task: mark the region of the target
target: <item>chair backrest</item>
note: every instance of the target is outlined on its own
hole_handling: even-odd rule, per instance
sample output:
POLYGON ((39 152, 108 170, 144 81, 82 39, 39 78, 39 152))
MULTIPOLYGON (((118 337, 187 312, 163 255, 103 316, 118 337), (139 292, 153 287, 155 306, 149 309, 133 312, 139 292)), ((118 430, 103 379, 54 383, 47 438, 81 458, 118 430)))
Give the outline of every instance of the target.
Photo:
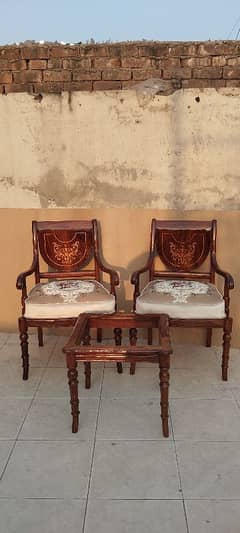
POLYGON ((41 222, 33 221, 32 225, 33 241, 33 252, 37 265, 35 277, 37 283, 43 278, 85 278, 100 279, 100 271, 97 259, 99 250, 99 246, 97 224, 97 220, 87 220, 77 221, 43 221, 41 222), (48 271, 41 271, 40 266, 40 255, 48 267, 48 271), (85 267, 91 263, 91 267, 87 271, 85 267))
POLYGON ((196 279, 198 278, 207 279, 214 283, 214 271, 211 265, 211 254, 216 251, 216 235, 217 227, 216 220, 208 221, 191 221, 173 220, 165 221, 153 219, 152 222, 151 235, 150 254, 153 260, 150 272, 150 279, 154 279, 158 277, 172 277, 174 271, 174 277, 179 278, 187 278, 196 279), (156 259, 157 255, 165 268, 162 270, 156 269, 156 259), (202 266, 205 261, 208 269, 201 268, 201 272, 196 270, 202 266))

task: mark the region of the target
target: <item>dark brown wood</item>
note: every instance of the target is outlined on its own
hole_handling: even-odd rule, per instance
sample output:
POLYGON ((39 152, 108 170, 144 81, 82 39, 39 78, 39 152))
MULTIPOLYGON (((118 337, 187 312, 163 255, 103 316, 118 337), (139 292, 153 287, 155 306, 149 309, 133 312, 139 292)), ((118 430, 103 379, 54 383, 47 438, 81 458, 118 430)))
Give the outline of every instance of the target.
MULTIPOLYGON (((165 221, 153 219, 151 227, 150 248, 149 255, 145 266, 132 274, 131 278, 131 282, 134 286, 134 310, 136 306, 136 300, 141 291, 140 284, 140 278, 143 273, 148 273, 148 277, 149 281, 159 279, 206 280, 214 284, 215 280, 216 274, 222 277, 224 281, 224 289, 223 296, 225 304, 225 308, 226 318, 218 319, 178 319, 169 317, 170 326, 177 327, 203 327, 207 329, 206 345, 211 347, 212 332, 212 328, 222 328, 224 332, 223 343, 223 350, 222 363, 223 367, 222 374, 224 380, 227 380, 227 372, 229 355, 231 332, 229 332, 229 319, 232 323, 230 316, 230 297, 229 292, 234 286, 234 282, 231 274, 222 270, 217 263, 216 254, 216 246, 217 224, 216 220, 209 221, 177 220, 169 220, 165 221), (159 270, 159 260, 163 264, 163 268, 159 270), (201 266, 201 271, 197 269, 201 266)), ((151 335, 148 331, 148 342, 151 343, 151 335)))
MULTIPOLYGON (((114 328, 114 332, 115 344, 117 346, 121 346, 122 340, 122 329, 118 327, 119 328, 114 328)), ((117 370, 119 374, 123 373, 123 367, 121 362, 117 362, 117 370)))
MULTIPOLYGON (((32 228, 33 254, 32 264, 29 269, 19 274, 16 284, 17 288, 22 292, 21 300, 22 306, 22 314, 19 320, 19 329, 23 363, 23 379, 28 379, 29 357, 28 352, 27 333, 28 327, 36 327, 38 331, 38 338, 39 346, 43 346, 43 327, 72 327, 76 321, 76 317, 61 318, 55 319, 31 319, 25 317, 25 301, 28 296, 27 283, 29 277, 34 275, 35 283, 39 283, 43 279, 95 279, 101 282, 102 278, 103 272, 109 276, 110 284, 110 292, 115 296, 115 310, 117 306, 116 299, 116 287, 119 283, 119 276, 115 271, 105 266, 100 257, 100 246, 99 241, 97 220, 93 220, 43 221, 42 222, 32 221, 32 228), (40 269, 40 264, 42 265, 44 260, 44 266, 40 269)), ((97 331, 98 339, 100 341, 100 330, 97 331)))
POLYGON ((140 315, 120 313, 116 313, 112 315, 99 315, 83 314, 79 316, 68 342, 63 349, 66 357, 68 372, 68 377, 70 371, 70 377, 69 382, 71 399, 73 423, 73 428, 74 432, 78 430, 79 419, 77 397, 78 398, 76 364, 81 361, 87 365, 94 361, 102 361, 129 362, 130 365, 146 361, 159 364, 160 388, 160 403, 162 422, 163 436, 169 437, 168 418, 168 401, 169 379, 170 355, 172 352, 169 333, 169 321, 167 315, 140 315), (115 342, 117 339, 118 345, 106 345, 85 345, 86 332, 92 327, 114 327, 115 342), (155 346, 137 346, 137 329, 143 327, 150 326, 158 328, 159 334, 159 344, 155 346), (121 335, 119 331, 123 328, 130 329, 130 345, 122 346, 119 342, 121 335))
MULTIPOLYGON (((131 346, 135 346, 137 343, 137 329, 135 328, 130 328, 129 333, 130 344, 131 346)), ((133 375, 135 374, 136 363, 135 362, 131 362, 133 363, 130 363, 130 374, 133 375)))

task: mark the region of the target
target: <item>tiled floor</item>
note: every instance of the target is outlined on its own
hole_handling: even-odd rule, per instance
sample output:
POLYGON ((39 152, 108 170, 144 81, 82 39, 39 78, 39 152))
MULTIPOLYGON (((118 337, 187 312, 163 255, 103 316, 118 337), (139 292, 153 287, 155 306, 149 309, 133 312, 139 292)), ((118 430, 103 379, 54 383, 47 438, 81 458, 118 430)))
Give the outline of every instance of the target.
POLYGON ((135 377, 130 375, 127 365, 122 375, 117 374, 114 364, 93 366, 92 389, 84 390, 83 370, 79 364, 81 403, 80 430, 75 436, 71 432, 71 418, 64 357, 61 350, 67 338, 46 336, 44 348, 38 348, 35 336, 30 339, 31 367, 29 381, 23 382, 21 378, 20 353, 17 335, 1 333, 0 341, 0 533, 148 533, 239 533, 240 513, 240 351, 233 349, 229 383, 223 383, 220 378, 220 349, 189 345, 175 346, 171 364, 170 385, 171 432, 169 440, 163 438, 160 425, 158 370, 154 365, 138 365, 135 377))

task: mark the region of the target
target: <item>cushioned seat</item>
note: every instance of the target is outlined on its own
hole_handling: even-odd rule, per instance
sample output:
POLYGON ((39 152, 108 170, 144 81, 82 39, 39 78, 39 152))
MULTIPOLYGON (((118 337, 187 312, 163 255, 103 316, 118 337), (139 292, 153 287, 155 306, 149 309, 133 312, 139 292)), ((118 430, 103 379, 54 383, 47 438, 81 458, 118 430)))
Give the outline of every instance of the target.
POLYGON ((29 295, 25 302, 25 318, 57 318, 76 317, 81 313, 113 313, 115 309, 115 297, 100 283, 94 280, 88 280, 84 281, 76 280, 66 280, 62 281, 54 281, 47 283, 38 283, 29 293, 29 295))
POLYGON ((226 317, 224 300, 217 288, 212 284, 203 282, 171 280, 165 281, 150 281, 136 300, 136 313, 141 314, 156 314, 165 313, 174 318, 197 318, 222 318, 226 317))

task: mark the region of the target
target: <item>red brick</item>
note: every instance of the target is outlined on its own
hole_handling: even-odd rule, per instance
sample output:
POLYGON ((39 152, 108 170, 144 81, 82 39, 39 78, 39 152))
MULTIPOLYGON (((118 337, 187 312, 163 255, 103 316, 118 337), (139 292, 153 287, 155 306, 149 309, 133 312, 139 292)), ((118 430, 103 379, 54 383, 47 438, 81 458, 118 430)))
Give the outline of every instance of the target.
POLYGON ((77 58, 75 59, 64 59, 63 62, 63 68, 66 69, 79 69, 83 68, 87 69, 91 68, 91 59, 89 58, 77 58))
POLYGON ((73 74, 73 81, 90 80, 101 80, 101 71, 93 70, 82 70, 78 71, 74 71, 73 74))
POLYGON ((0 83, 7 84, 12 82, 12 72, 4 71, 5 72, 0 72, 0 83))
POLYGON ((199 57, 193 57, 189 58, 181 59, 181 66, 184 67, 198 67, 211 66, 212 62, 212 58, 210 57, 203 57, 205 58, 199 57))
POLYGON ((169 44, 167 43, 164 43, 160 44, 151 44, 140 46, 138 48, 139 52, 139 56, 150 57, 155 57, 168 56, 169 54, 169 44))
POLYGON ((63 60, 58 58, 52 58, 48 60, 47 68, 50 69, 61 69, 63 64, 63 60))
POLYGON ((0 94, 5 94, 5 86, 2 84, 0 84, 0 94))
POLYGON ((230 87, 234 88, 238 87, 236 88, 240 87, 240 79, 236 80, 227 80, 226 83, 226 87, 230 87))
MULTIPOLYGON (((139 54, 139 50, 137 45, 131 44, 125 44, 121 45, 121 57, 137 57, 139 54)), ((110 56, 114 55, 115 57, 114 50, 114 45, 112 48, 110 45, 110 56)))
POLYGON ((27 84, 28 83, 22 84, 17 84, 14 83, 7 85, 6 83, 5 88, 5 92, 6 94, 11 93, 15 93, 24 92, 32 94, 33 92, 33 86, 31 83, 27 84))
POLYGON ((75 57, 79 56, 79 47, 77 46, 69 46, 57 45, 59 46, 54 46, 49 48, 49 58, 58 58, 75 57))
POLYGON ((33 45, 35 46, 30 46, 21 48, 21 57, 24 59, 47 59, 49 56, 49 50, 47 46, 41 46, 33 45))
POLYGON ((197 45, 192 43, 183 44, 181 43, 174 45, 173 46, 170 42, 169 44, 169 56, 178 56, 176 57, 184 56, 188 56, 197 55, 197 45))
POLYGON ((227 58, 227 64, 230 66, 235 66, 240 65, 240 57, 236 57, 234 58, 227 58))
POLYGON ((97 81, 93 83, 93 90, 121 90, 122 88, 122 83, 119 81, 97 81))
POLYGON ((222 41, 218 42, 219 41, 213 41, 211 42, 203 43, 199 45, 199 49, 198 51, 200 55, 217 55, 215 56, 224 55, 239 55, 240 51, 240 43, 237 41, 225 41, 227 42, 222 41))
POLYGON ((34 84, 34 93, 50 93, 61 94, 61 93, 63 90, 63 86, 64 86, 63 82, 47 82, 45 83, 40 83, 34 84))
POLYGON ((171 79, 175 78, 178 79, 182 79, 191 78, 191 69, 187 68, 174 68, 164 69, 163 72, 163 78, 166 79, 171 79))
POLYGON ((68 82, 64 83, 64 90, 69 92, 78 91, 92 91, 92 87, 93 85, 91 81, 81 81, 77 82, 68 82))
POLYGON ((25 70, 27 71, 16 72, 15 71, 13 75, 14 77, 14 82, 16 83, 25 84, 23 83, 41 82, 42 78, 42 72, 37 70, 25 70))
POLYGON ((43 72, 43 81, 50 82, 58 82, 71 81, 71 72, 66 70, 61 70, 57 71, 53 70, 48 70, 43 72))
POLYGON ((152 67, 159 68, 165 68, 180 67, 181 65, 181 63, 180 58, 171 58, 167 57, 169 58, 160 58, 162 59, 156 58, 152 58, 151 61, 152 67))
POLYGON ((213 56, 212 59, 212 64, 213 66, 217 66, 221 67, 226 65, 227 63, 227 61, 225 57, 223 56, 213 56))
POLYGON ((161 78, 162 76, 162 70, 160 69, 149 69, 147 70, 133 70, 133 79, 138 81, 142 81, 147 79, 150 78, 161 78))
POLYGON ((119 57, 110 58, 106 57, 107 58, 95 58, 91 60, 92 62, 93 67, 98 68, 96 69, 101 69, 116 68, 121 67, 121 58, 119 57))
POLYGON ((40 69, 45 70, 47 67, 47 61, 45 60, 39 59, 29 60, 29 64, 28 66, 30 70, 36 70, 40 69))
POLYGON ((19 59, 20 55, 20 48, 16 46, 17 47, 10 47, 4 48, 0 47, 0 58, 5 59, 19 59))
POLYGON ((223 77, 226 78, 239 79, 240 77, 240 66, 232 66, 234 67, 229 66, 223 68, 223 77))
POLYGON ((126 89, 134 87, 136 87, 138 83, 136 80, 129 80, 127 81, 123 81, 122 84, 122 89, 126 89))
POLYGON ((151 68, 152 64, 151 62, 151 58, 147 58, 141 57, 140 58, 134 57, 130 57, 126 58, 122 58, 122 67, 127 68, 139 68, 144 69, 151 68))
POLYGON ((110 70, 105 70, 102 72, 102 76, 103 80, 126 80, 131 79, 131 70, 129 69, 108 69, 110 70))
POLYGON ((81 56, 94 57, 109 57, 109 50, 108 46, 104 45, 100 45, 92 46, 84 45, 79 48, 80 54, 81 56))
POLYGON ((193 69, 193 78, 202 78, 215 79, 222 78, 222 68, 218 67, 204 67, 206 68, 197 69, 193 69))
POLYGON ((225 80, 221 79, 191 79, 187 80, 183 80, 182 83, 182 88, 196 88, 200 89, 209 88, 217 88, 224 87, 225 85, 225 80))
POLYGON ((0 70, 25 70, 27 67, 26 61, 18 59, 19 60, 14 60, 0 59, 0 70))

